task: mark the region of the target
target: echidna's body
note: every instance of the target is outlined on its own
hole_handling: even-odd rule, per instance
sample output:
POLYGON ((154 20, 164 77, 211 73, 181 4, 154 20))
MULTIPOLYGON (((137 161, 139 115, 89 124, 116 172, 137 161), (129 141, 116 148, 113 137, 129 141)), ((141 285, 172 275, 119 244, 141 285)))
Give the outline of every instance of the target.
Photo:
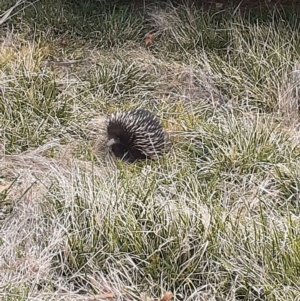
POLYGON ((107 125, 108 145, 116 157, 132 162, 138 160, 143 160, 147 158, 154 158, 161 155, 165 145, 165 134, 163 128, 159 119, 149 111, 142 109, 130 110, 132 111, 114 113, 108 118, 107 125))

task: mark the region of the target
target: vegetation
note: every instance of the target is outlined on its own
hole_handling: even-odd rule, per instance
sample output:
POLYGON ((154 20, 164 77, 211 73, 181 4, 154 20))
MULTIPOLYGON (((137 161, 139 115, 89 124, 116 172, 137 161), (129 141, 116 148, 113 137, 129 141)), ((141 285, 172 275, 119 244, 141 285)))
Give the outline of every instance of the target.
POLYGON ((98 296, 111 291, 117 299, 152 300, 171 290, 176 300, 273 300, 280 301, 297 300, 300 288, 300 217, 299 194, 300 184, 299 107, 300 26, 298 13, 279 10, 242 13, 233 9, 204 11, 188 3, 175 5, 163 3, 139 8, 115 1, 41 1, 22 2, 3 18, 13 3, 1 3, 0 110, 0 300, 98 300, 98 296), (158 115, 170 137, 170 144, 161 160, 128 164, 110 157, 105 147, 105 115, 118 110, 144 107, 158 115))

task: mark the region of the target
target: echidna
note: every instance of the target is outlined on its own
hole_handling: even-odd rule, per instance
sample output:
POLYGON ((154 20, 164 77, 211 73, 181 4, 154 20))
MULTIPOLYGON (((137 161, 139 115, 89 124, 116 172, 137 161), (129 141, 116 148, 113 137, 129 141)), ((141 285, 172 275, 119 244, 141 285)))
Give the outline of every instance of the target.
POLYGON ((131 162, 138 160, 144 160, 148 158, 153 159, 161 155, 165 145, 166 139, 164 131, 160 121, 157 117, 147 110, 143 109, 136 109, 125 112, 119 112, 110 116, 107 121, 107 129, 108 141, 107 146, 109 147, 116 157, 131 162))

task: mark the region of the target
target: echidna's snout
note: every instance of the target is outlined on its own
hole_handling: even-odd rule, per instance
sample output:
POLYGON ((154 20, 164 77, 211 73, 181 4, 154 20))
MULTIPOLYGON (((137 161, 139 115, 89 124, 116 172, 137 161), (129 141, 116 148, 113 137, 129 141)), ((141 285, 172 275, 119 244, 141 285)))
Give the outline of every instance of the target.
POLYGON ((113 138, 111 139, 107 142, 107 146, 110 147, 117 143, 116 139, 113 138))
POLYGON ((107 143, 107 145, 116 158, 122 159, 128 161, 132 161, 130 156, 129 151, 120 141, 120 139, 111 138, 107 143))
POLYGON ((113 145, 112 144, 111 150, 115 157, 123 160, 131 162, 133 161, 131 155, 128 150, 121 144, 117 143, 113 145))

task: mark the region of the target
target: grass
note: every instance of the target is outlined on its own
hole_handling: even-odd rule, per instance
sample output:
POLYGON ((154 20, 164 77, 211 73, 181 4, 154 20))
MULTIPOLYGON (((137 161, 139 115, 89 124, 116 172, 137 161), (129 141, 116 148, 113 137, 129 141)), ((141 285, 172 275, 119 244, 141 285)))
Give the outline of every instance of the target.
MULTIPOLYGON (((138 10, 131 5, 112 1, 52 1, 51 5, 46 1, 20 3, 1 26, 0 87, 0 219, 0 300, 101 300, 101 294, 112 292, 116 299, 152 300, 171 290, 176 300, 297 300, 300 288, 299 148, 299 22, 297 16, 282 10, 243 13, 229 9, 225 11, 206 11, 189 4, 156 3, 138 10), (170 137, 171 142, 161 160, 128 164, 114 159, 107 153, 104 121, 106 114, 136 107, 146 108, 158 115, 170 137), (153 44, 145 46, 145 37, 152 32, 155 36, 153 44)), ((7 11, 14 3, 0 4, 2 12, 7 11)))

